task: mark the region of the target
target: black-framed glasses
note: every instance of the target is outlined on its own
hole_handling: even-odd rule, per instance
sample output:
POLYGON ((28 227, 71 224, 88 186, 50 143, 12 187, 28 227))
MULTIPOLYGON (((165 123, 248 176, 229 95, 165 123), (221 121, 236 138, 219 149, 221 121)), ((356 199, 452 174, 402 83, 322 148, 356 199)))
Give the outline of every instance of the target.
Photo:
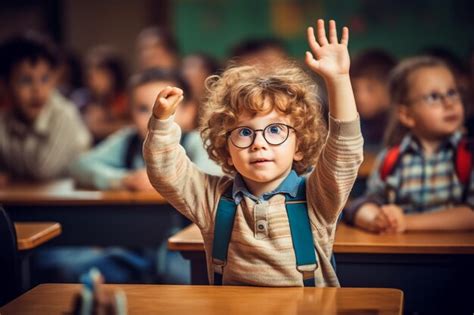
POLYGON ((289 135, 291 129, 295 130, 293 127, 282 123, 273 123, 268 125, 263 129, 254 129, 250 127, 244 126, 237 127, 226 132, 227 139, 231 139, 230 140, 234 146, 244 149, 250 147, 254 143, 257 131, 261 131, 264 138, 267 143, 271 145, 279 145, 283 143, 288 139, 289 135))
POLYGON ((452 102, 456 102, 460 100, 460 94, 458 90, 453 88, 449 89, 446 93, 434 92, 429 93, 424 95, 422 95, 412 100, 411 102, 414 103, 420 102, 420 101, 429 106, 437 106, 442 104, 447 100, 452 102))

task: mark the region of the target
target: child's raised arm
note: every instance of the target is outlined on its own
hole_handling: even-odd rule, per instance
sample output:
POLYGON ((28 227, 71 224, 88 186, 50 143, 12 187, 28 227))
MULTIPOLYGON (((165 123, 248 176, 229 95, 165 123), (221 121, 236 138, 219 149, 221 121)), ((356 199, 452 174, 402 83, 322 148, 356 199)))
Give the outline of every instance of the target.
POLYGON ((339 44, 337 35, 336 24, 334 20, 329 20, 329 36, 327 39, 325 30, 324 21, 320 18, 317 22, 317 40, 312 27, 308 27, 307 32, 308 43, 311 49, 312 53, 307 51, 305 61, 309 68, 323 77, 327 87, 329 99, 329 110, 332 117, 339 120, 346 121, 351 121, 358 117, 355 101, 349 75, 350 59, 347 46, 349 37, 349 31, 347 27, 343 27, 341 40, 339 44))

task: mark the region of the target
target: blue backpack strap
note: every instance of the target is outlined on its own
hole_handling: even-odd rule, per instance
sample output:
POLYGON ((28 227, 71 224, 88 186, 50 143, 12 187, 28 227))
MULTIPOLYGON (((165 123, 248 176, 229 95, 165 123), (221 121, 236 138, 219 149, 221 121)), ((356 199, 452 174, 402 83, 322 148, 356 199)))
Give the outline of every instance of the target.
POLYGON ((214 235, 212 255, 212 259, 214 270, 214 285, 222 285, 222 279, 223 269, 226 264, 227 258, 228 248, 232 232, 236 209, 236 205, 232 197, 232 184, 229 187, 220 198, 217 209, 214 227, 214 235))
POLYGON ((305 286, 315 286, 314 271, 318 268, 318 264, 316 256, 311 226, 309 218, 306 197, 306 189, 305 185, 306 181, 303 177, 299 184, 297 196, 293 197, 286 195, 286 208, 289 222, 293 245, 295 253, 297 266, 297 270, 302 273, 305 286))

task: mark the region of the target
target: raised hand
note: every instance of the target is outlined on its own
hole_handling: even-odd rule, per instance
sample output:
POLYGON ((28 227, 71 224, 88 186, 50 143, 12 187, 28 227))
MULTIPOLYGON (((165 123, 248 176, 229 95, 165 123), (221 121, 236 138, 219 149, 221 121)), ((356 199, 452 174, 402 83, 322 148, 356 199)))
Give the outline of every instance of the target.
POLYGON ((158 95, 155 102, 153 109, 153 115, 158 119, 163 120, 168 118, 173 115, 176 109, 179 104, 183 99, 183 91, 176 87, 167 87, 161 91, 158 95))
POLYGON ((339 43, 336 28, 336 24, 334 20, 329 20, 329 34, 328 38, 325 31, 324 20, 320 19, 317 22, 317 40, 312 27, 308 27, 307 34, 308 43, 311 49, 311 52, 307 51, 305 58, 306 63, 310 69, 319 74, 326 80, 337 79, 340 75, 345 76, 349 74, 350 60, 347 46, 349 37, 349 31, 347 27, 343 27, 341 40, 339 43))

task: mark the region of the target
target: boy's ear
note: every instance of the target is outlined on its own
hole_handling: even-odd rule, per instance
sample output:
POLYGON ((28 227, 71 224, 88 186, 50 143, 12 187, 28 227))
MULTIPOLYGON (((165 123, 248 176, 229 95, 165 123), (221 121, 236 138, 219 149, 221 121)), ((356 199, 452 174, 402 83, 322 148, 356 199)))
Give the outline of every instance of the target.
POLYGON ((296 147, 293 159, 295 161, 300 161, 302 160, 304 156, 302 152, 299 149, 300 143, 297 139, 296 146, 296 147))
POLYGON ((304 156, 302 152, 300 151, 296 151, 293 158, 294 161, 300 161, 302 160, 304 156))
POLYGON ((415 125, 415 121, 410 112, 410 110, 408 106, 404 105, 396 105, 398 109, 397 112, 398 118, 402 125, 403 125, 408 128, 413 128, 415 125))

